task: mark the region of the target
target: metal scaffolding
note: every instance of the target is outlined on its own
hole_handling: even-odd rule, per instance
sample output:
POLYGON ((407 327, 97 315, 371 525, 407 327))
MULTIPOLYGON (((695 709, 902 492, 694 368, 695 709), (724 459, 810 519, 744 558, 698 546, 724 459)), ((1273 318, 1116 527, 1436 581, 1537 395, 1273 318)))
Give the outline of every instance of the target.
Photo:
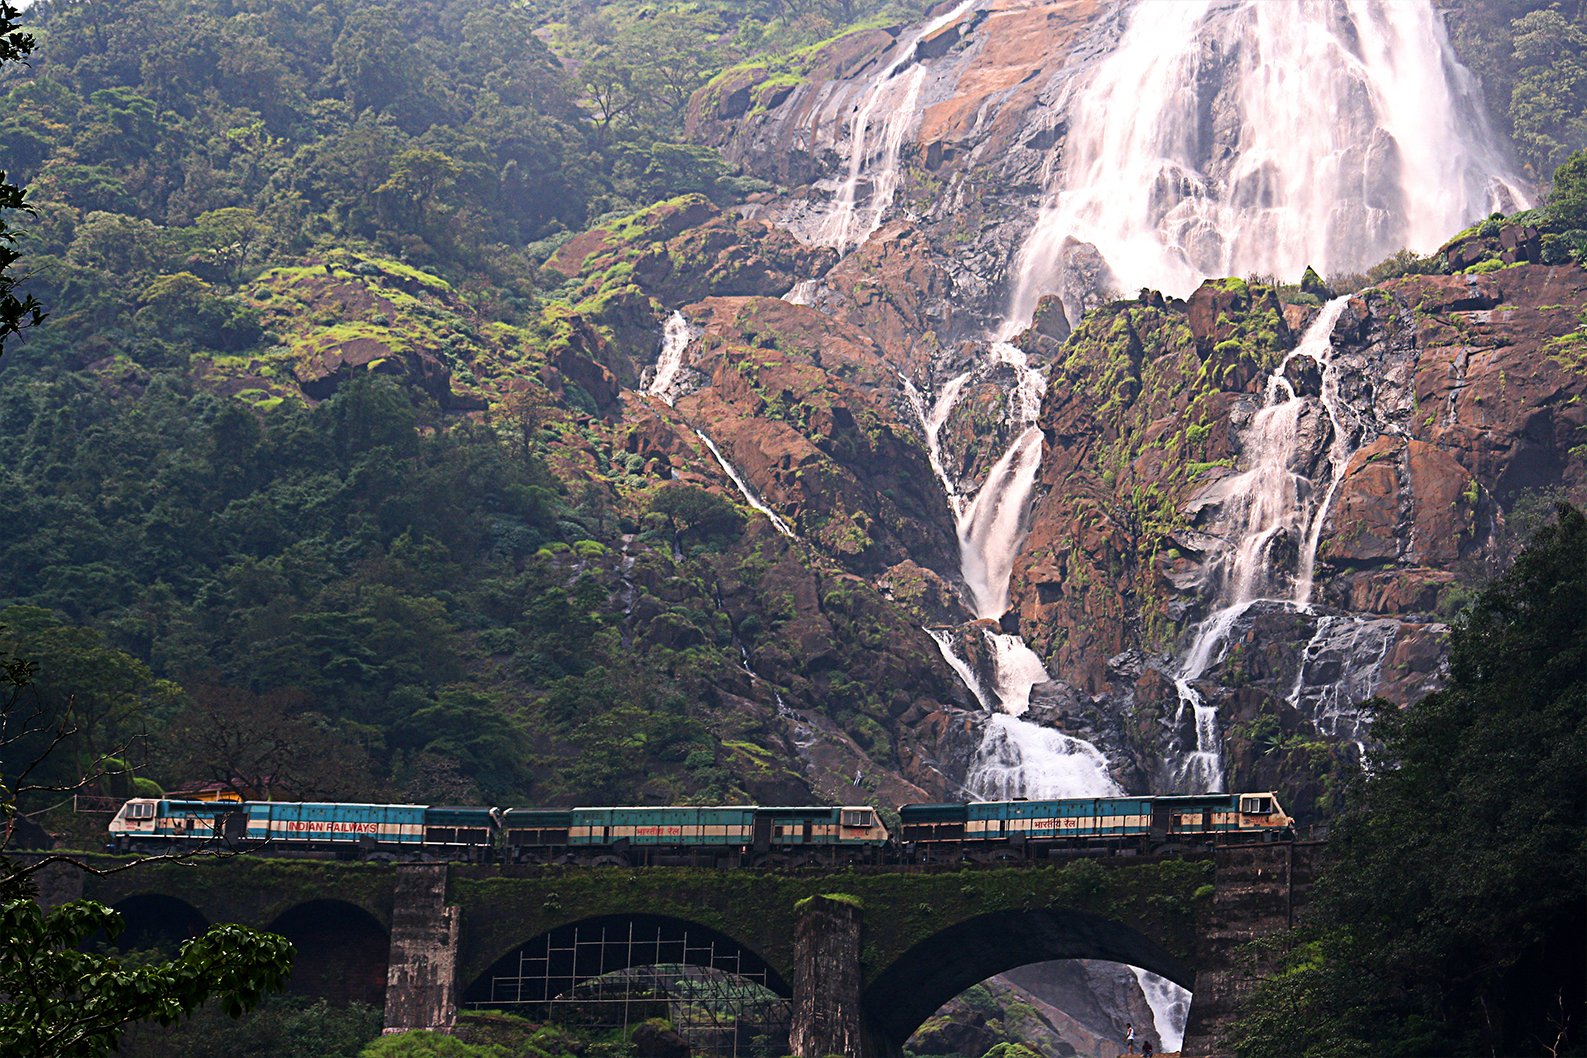
POLYGON ((516 974, 490 977, 489 998, 469 1002, 469 1007, 504 1010, 558 1025, 627 1031, 650 1017, 665 1017, 699 1054, 744 1058, 785 1054, 791 1005, 770 986, 768 969, 712 937, 691 939, 688 930, 628 922, 619 924, 591 924, 545 935, 518 951, 516 974))

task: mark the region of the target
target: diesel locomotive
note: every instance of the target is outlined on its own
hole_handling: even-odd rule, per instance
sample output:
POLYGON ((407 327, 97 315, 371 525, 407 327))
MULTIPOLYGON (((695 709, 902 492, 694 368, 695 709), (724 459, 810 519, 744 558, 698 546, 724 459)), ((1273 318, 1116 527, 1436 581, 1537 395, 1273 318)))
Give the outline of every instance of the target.
POLYGON ((1272 792, 1162 797, 1114 797, 903 805, 899 810, 899 834, 892 834, 873 806, 697 806, 545 808, 450 807, 426 805, 219 801, 137 798, 127 801, 109 824, 110 848, 127 853, 219 847, 275 855, 298 855, 381 860, 416 860, 629 866, 665 865, 798 867, 907 863, 990 862, 1054 858, 1094 851, 1148 852, 1212 844, 1278 840, 1293 837, 1294 825, 1272 792))

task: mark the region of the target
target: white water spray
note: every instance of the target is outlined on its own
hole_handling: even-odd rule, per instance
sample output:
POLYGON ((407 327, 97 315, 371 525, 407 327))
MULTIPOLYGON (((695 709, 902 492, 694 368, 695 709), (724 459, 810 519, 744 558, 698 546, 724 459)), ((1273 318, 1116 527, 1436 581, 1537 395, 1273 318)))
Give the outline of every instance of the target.
POLYGON ((813 304, 815 297, 821 285, 821 279, 803 279, 797 281, 789 291, 781 296, 780 300, 790 304, 805 306, 809 306, 813 304))
MULTIPOLYGON (((1058 286, 1070 248, 1089 243, 1101 253, 1120 291, 1149 287, 1184 297, 1206 276, 1266 274, 1295 278, 1309 264, 1327 272, 1363 269, 1404 246, 1426 253, 1479 215, 1526 204, 1526 195, 1489 128, 1473 78, 1457 62, 1433 0, 1240 0, 1153 0, 1136 4, 1118 44, 1067 102, 1068 136, 1047 201, 1015 264, 1012 318, 1028 318, 1041 294, 1058 286)), ((1069 293, 1064 308, 1077 320, 1081 304, 1069 293)))
POLYGON ((660 397, 668 406, 672 406, 676 398, 672 388, 678 374, 683 367, 684 355, 695 334, 681 311, 674 311, 664 326, 661 344, 653 376, 643 391, 648 394, 660 397))
POLYGON ((1217 585, 1212 612, 1197 626, 1175 680, 1180 700, 1180 721, 1186 709, 1193 711, 1197 746, 1180 761, 1175 778, 1181 793, 1223 790, 1223 777, 1215 710, 1193 686, 1226 651, 1231 629, 1253 604, 1266 599, 1304 609, 1309 603, 1317 543, 1330 502, 1361 439, 1362 426, 1339 399, 1339 368, 1332 355, 1331 334, 1349 299, 1344 297, 1329 301, 1306 331, 1298 345, 1267 378, 1263 407, 1254 414, 1240 441, 1248 468, 1213 485, 1202 497, 1218 504, 1229 547, 1215 557, 1212 573, 1217 585), (1328 484, 1319 499, 1303 465, 1306 457, 1300 430, 1303 415, 1320 407, 1332 434, 1327 448, 1328 484), (1321 397, 1314 399, 1297 393, 1286 374, 1287 367, 1301 359, 1309 359, 1322 371, 1321 397), (1288 575, 1280 558, 1290 544, 1297 549, 1295 574, 1288 575))
POLYGON ((1370 620, 1350 615, 1329 615, 1320 617, 1313 635, 1304 649, 1288 699, 1289 705, 1311 718, 1317 732, 1333 741, 1354 743, 1364 764, 1367 758, 1365 735, 1368 726, 1359 706, 1377 691, 1381 666, 1398 635, 1398 622, 1387 619, 1370 620), (1367 664, 1355 663, 1366 658, 1367 664))
POLYGON ((919 42, 957 21, 975 6, 978 0, 965 0, 894 44, 891 58, 866 86, 848 121, 848 161, 846 178, 839 186, 815 234, 815 241, 845 251, 864 242, 880 225, 895 196, 900 176, 900 155, 904 141, 920 119, 919 99, 928 72, 924 62, 915 62, 919 42), (860 203, 860 186, 868 181, 870 194, 860 203))
POLYGON ((1152 1011, 1159 1044, 1159 1052, 1172 1053, 1181 1050, 1192 994, 1169 980, 1151 972, 1131 966, 1152 1011))

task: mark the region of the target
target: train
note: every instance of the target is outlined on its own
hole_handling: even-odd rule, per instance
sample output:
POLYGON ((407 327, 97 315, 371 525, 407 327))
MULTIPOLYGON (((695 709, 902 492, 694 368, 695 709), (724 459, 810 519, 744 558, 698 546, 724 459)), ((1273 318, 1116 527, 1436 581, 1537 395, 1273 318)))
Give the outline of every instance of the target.
POLYGON ((635 806, 539 808, 133 798, 124 803, 108 826, 111 851, 142 853, 217 847, 275 855, 299 855, 370 860, 412 860, 613 866, 816 867, 955 862, 984 863, 1061 858, 1078 854, 1147 853, 1209 845, 1293 839, 1294 824, 1272 792, 909 804, 899 807, 896 835, 873 806, 635 806))

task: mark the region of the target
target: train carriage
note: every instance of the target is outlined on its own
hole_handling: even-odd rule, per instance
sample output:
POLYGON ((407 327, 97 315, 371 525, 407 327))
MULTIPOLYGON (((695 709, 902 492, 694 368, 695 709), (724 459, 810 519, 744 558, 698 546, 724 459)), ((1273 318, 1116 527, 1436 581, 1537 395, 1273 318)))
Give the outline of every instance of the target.
POLYGON ((508 808, 503 815, 504 842, 508 857, 516 862, 560 862, 605 865, 630 864, 705 864, 736 865, 752 839, 755 809, 751 806, 621 806, 559 810, 508 808))
POLYGON ((711 864, 722 865, 878 862, 891 837, 872 806, 709 806, 586 808, 559 810, 512 808, 503 813, 504 848, 514 862, 556 862, 606 864, 711 864))
POLYGON ((1149 850, 1173 844, 1272 840, 1293 834, 1293 820, 1284 813, 1273 793, 1213 794, 1187 796, 1086 798, 907 805, 900 808, 902 842, 913 858, 925 860, 952 858, 987 860, 1041 857, 1097 847, 1149 850))

